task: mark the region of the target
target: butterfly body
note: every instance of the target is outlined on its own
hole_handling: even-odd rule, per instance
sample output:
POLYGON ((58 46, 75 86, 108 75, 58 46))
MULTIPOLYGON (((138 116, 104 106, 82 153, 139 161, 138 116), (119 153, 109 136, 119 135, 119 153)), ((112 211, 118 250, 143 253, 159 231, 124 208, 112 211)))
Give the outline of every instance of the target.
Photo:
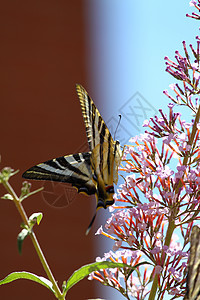
MULTIPOLYGON (((89 152, 80 153, 64 156, 50 160, 32 167, 22 174, 25 179, 45 180, 64 182, 70 183, 77 188, 78 192, 90 195, 95 194, 97 201, 96 212, 100 207, 106 208, 114 203, 113 197, 114 193, 114 183, 116 184, 118 180, 118 169, 122 156, 122 152, 118 141, 114 141, 107 127, 95 105, 85 90, 81 85, 77 85, 76 87, 80 102, 89 146, 89 152)), ((90 229, 95 217, 94 215, 88 229, 90 229)))

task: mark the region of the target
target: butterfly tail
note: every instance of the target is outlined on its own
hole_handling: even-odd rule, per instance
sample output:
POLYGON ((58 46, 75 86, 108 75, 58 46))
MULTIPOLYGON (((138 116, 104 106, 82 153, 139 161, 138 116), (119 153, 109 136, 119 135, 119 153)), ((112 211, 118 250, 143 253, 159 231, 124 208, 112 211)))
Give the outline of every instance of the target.
POLYGON ((86 234, 87 236, 90 231, 96 217, 96 211, 87 229, 85 234, 86 234))

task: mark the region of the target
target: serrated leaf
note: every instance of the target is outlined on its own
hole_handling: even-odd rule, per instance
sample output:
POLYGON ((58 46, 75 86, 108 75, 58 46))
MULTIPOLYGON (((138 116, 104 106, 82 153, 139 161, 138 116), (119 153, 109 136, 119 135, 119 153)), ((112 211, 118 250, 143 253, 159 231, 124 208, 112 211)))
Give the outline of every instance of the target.
POLYGON ((86 265, 75 271, 68 280, 66 286, 63 290, 63 294, 66 295, 69 289, 81 280, 87 276, 91 273, 95 271, 98 271, 102 269, 111 268, 124 268, 135 269, 139 266, 145 264, 151 264, 147 262, 142 262, 133 267, 127 264, 119 263, 108 261, 101 261, 103 262, 98 262, 86 265))
POLYGON ((10 194, 6 194, 0 198, 3 198, 1 199, 13 200, 13 196, 10 194))
POLYGON ((43 216, 44 215, 40 212, 36 213, 33 213, 29 218, 29 223, 33 223, 34 226, 35 222, 36 221, 38 225, 39 225, 43 216))
POLYGON ((6 277, 0 281, 0 285, 6 284, 18 279, 27 279, 38 283, 44 286, 50 290, 54 293, 53 287, 51 282, 47 279, 41 276, 36 275, 32 273, 23 271, 24 272, 14 272, 10 274, 6 277))
POLYGON ((24 240, 29 234, 29 230, 28 230, 24 228, 18 235, 17 240, 18 250, 21 255, 22 252, 22 245, 24 240))

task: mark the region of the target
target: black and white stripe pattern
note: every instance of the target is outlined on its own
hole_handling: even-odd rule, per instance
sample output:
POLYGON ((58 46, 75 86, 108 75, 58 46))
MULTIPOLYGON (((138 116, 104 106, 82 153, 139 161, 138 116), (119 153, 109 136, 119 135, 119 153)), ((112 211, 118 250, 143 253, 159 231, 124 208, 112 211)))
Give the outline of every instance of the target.
MULTIPOLYGON (((122 152, 118 141, 114 141, 109 131, 98 110, 84 88, 80 85, 76 85, 77 92, 80 102, 85 125, 86 127, 86 131, 90 152, 74 154, 53 159, 37 165, 27 170, 22 176, 27 179, 48 180, 70 183, 78 189, 78 192, 83 192, 89 195, 95 194, 97 201, 97 210, 101 207, 106 208, 114 203, 113 197, 114 191, 113 183, 117 184, 118 176, 118 169, 122 156, 122 152)), ((90 228, 94 220, 94 217, 89 227, 90 228)))
POLYGON ((190 240, 191 245, 190 250, 190 255, 188 268, 187 283, 187 292, 184 298, 184 300, 200 300, 200 229, 198 226, 194 226, 192 229, 190 240))
POLYGON ((73 186, 77 187, 79 192, 84 192, 89 195, 96 193, 96 188, 92 180, 92 174, 90 160, 91 155, 90 151, 85 153, 80 153, 61 157, 51 160, 45 162, 37 165, 27 170, 22 176, 28 179, 45 180, 63 182, 71 183, 73 186))

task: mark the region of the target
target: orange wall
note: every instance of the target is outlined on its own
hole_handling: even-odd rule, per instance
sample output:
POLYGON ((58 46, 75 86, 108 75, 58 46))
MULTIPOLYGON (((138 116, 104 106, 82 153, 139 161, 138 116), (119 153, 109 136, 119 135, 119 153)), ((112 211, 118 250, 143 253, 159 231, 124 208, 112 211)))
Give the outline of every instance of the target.
MULTIPOLYGON (((1 1, 0 18, 0 102, 1 106, 0 123, 0 143, 1 167, 10 166, 15 169, 20 169, 20 173, 9 181, 19 195, 22 180, 21 175, 23 171, 37 163, 56 157, 72 153, 85 148, 86 136, 79 103, 75 90, 75 82, 81 83, 87 88, 85 81, 84 44, 83 1, 55 1, 51 0, 17 1, 1 1)), ((40 211, 45 215, 39 227, 34 229, 47 259, 60 286, 75 270, 83 265, 94 261, 93 247, 95 227, 89 236, 85 237, 85 231, 91 219, 94 210, 89 207, 92 200, 88 197, 75 194, 61 185, 57 185, 53 194, 50 186, 46 186, 46 193, 35 195, 23 202, 28 215, 40 211), (71 198, 75 198, 69 207, 67 201, 71 201, 71 198), (58 195, 62 196, 60 201, 56 202, 58 195)), ((15 271, 29 271, 45 277, 45 275, 29 238, 24 241, 22 256, 18 255, 16 237, 20 230, 21 219, 11 201, 0 200, 0 234, 1 238, 0 257, 0 278, 4 278, 9 273, 15 271)), ((54 299, 49 291, 35 283, 22 280, 0 287, 0 299, 54 299)), ((86 279, 70 290, 68 299, 86 299, 95 297, 94 284, 86 279)), ((40 187, 43 183, 33 182, 33 189, 40 187)), ((0 186, 0 195, 4 194, 3 186, 0 186)))

